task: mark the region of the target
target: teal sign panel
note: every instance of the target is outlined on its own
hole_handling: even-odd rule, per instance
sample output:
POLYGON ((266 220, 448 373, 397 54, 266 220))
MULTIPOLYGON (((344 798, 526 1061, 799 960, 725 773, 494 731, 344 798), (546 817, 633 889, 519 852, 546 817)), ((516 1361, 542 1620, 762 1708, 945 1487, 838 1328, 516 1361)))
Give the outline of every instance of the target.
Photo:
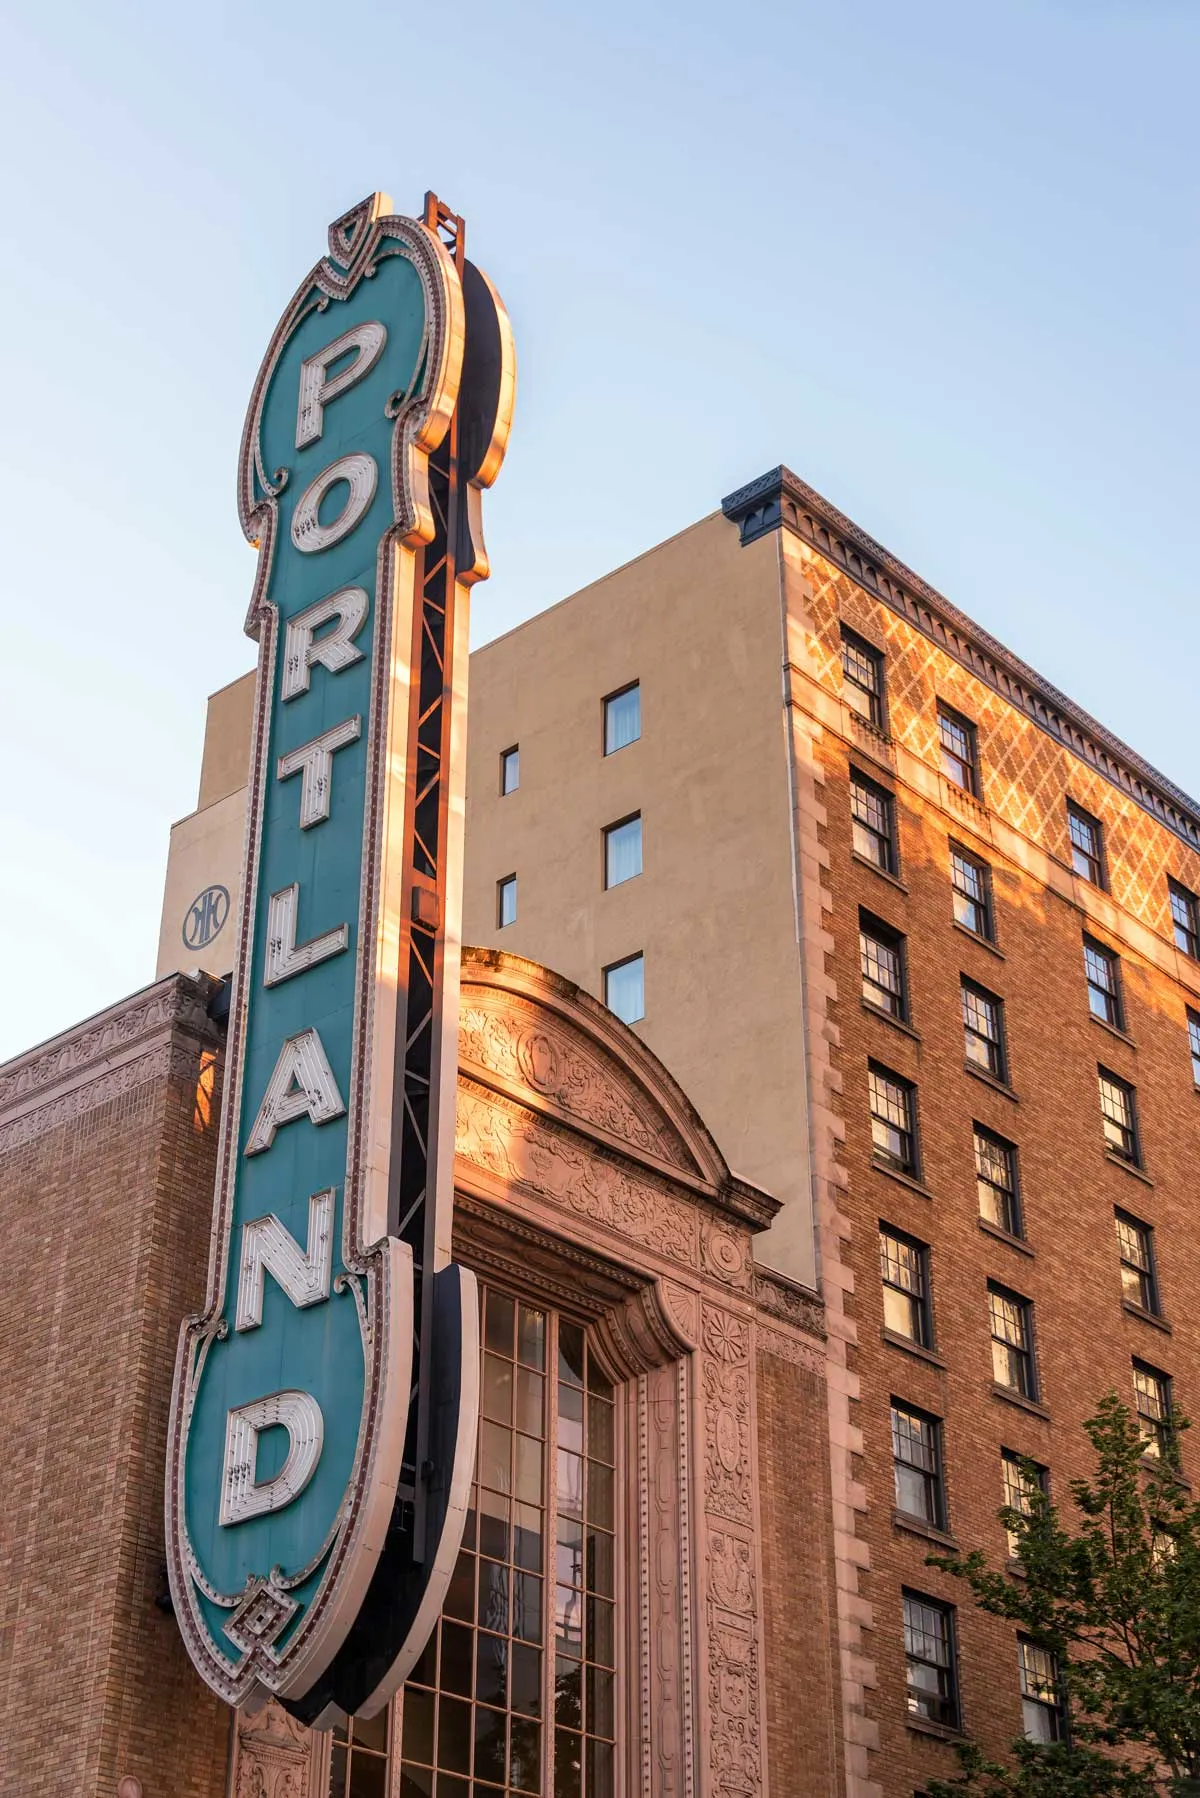
MULTIPOLYGON (((259 551, 248 629, 260 642, 243 911, 231 1010, 208 1295, 204 1312, 183 1324, 176 1366, 166 1484, 168 1554, 174 1610, 194 1665, 231 1705, 270 1694, 294 1702, 315 1688, 348 1638, 380 1563, 396 1504, 421 1345, 412 1246, 389 1228, 398 1025, 402 1030, 407 889, 400 875, 410 787, 408 701, 422 548, 436 533, 429 495, 429 458, 452 437, 463 364, 465 313, 460 270, 434 228, 395 215, 377 194, 330 227, 329 252, 302 284, 275 332, 253 393, 242 444, 239 495, 243 524, 259 551)), ((461 1394, 463 1440, 475 1431, 471 1380, 461 1394)), ((474 1301, 470 1275, 455 1291, 474 1301)))

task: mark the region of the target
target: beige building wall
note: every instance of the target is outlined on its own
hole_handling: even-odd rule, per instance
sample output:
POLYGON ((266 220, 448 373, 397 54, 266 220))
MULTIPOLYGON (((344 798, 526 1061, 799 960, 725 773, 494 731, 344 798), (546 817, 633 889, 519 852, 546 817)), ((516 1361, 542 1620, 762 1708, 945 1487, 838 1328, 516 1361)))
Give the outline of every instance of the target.
POLYGON ((538 959, 602 998, 603 968, 640 950, 645 955, 645 1019, 635 1027, 694 1100, 734 1169, 782 1201, 781 1216, 755 1248, 759 1257, 801 1283, 814 1284, 800 977, 796 941, 787 756, 782 697, 782 635, 778 537, 741 550, 737 529, 717 513, 492 643, 471 657, 464 939, 538 959), (643 874, 604 892, 603 829, 637 811, 643 820, 643 874), (602 738, 604 697, 636 680, 641 688, 641 739, 606 757, 602 738), (497 928, 497 881, 517 874, 517 922, 497 928), (520 788, 500 795, 500 753, 515 744, 520 748, 520 788))
POLYGON ((245 828, 245 813, 255 680, 253 670, 209 697, 197 810, 172 825, 155 977, 200 970, 220 976, 231 972, 239 915, 245 828), (202 899, 216 887, 228 895, 227 907, 216 894, 205 906, 202 899))
MULTIPOLYGON (((783 639, 778 536, 740 549, 737 527, 716 513, 471 656, 463 940, 533 958, 603 998, 603 968, 640 950, 645 956, 646 1016, 635 1028, 698 1105, 732 1168, 782 1201, 780 1217, 756 1246, 759 1258, 804 1285, 816 1285, 786 729, 782 692, 783 639), (603 829, 637 811, 643 818, 644 873, 607 893, 603 887, 603 829), (611 756, 603 755, 603 698, 635 680, 641 686, 642 738, 611 756), (518 876, 518 920, 501 931, 497 925, 497 881, 518 876), (520 787, 500 795, 500 754, 520 745, 520 787)), ((157 969, 228 972, 236 933, 254 680, 251 673, 210 699, 198 810, 173 827, 157 969), (189 949, 183 934, 196 897, 216 883, 232 895, 228 920, 206 949, 189 949)))

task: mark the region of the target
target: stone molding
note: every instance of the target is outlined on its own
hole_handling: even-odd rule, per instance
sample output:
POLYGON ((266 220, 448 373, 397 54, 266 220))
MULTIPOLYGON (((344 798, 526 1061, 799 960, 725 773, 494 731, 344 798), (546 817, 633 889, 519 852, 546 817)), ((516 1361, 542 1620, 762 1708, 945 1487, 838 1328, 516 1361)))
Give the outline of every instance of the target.
POLYGON ((793 532, 873 596, 881 600, 1074 755, 1081 759, 1196 851, 1200 849, 1200 805, 1049 682, 968 617, 782 464, 722 500, 722 512, 738 525, 743 545, 780 527, 793 532))
POLYGON ((190 1076, 195 1064, 194 1046, 218 1047, 221 1039, 206 1010, 216 983, 206 976, 172 975, 0 1068, 0 1153, 15 1149, 154 1079, 175 1074, 190 1076))

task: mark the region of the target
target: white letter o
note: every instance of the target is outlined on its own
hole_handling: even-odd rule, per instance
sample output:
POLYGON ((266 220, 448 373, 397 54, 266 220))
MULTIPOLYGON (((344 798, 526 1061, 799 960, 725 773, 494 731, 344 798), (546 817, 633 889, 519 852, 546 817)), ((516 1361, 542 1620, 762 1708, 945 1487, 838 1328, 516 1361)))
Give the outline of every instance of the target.
POLYGON ((314 553, 332 546, 347 536, 359 523, 374 498, 378 476, 377 466, 373 457, 365 453, 355 453, 340 458, 331 464, 312 481, 296 507, 291 526, 291 537, 296 548, 303 553, 314 553), (348 497, 339 517, 323 526, 318 519, 319 506, 327 493, 339 480, 349 484, 348 497))

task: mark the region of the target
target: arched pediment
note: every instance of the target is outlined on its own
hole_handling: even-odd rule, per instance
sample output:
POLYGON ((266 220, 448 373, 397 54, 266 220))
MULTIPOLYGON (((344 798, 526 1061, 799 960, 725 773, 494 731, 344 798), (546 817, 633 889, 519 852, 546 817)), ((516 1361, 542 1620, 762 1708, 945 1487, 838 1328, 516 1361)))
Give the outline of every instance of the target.
POLYGON ((535 963, 496 950, 465 947, 462 956, 459 1056, 460 1074, 574 1131, 603 1151, 624 1156, 735 1213, 752 1228, 764 1228, 778 1208, 775 1200, 732 1175, 712 1136, 674 1079, 638 1036, 602 1004, 573 983, 535 963))

